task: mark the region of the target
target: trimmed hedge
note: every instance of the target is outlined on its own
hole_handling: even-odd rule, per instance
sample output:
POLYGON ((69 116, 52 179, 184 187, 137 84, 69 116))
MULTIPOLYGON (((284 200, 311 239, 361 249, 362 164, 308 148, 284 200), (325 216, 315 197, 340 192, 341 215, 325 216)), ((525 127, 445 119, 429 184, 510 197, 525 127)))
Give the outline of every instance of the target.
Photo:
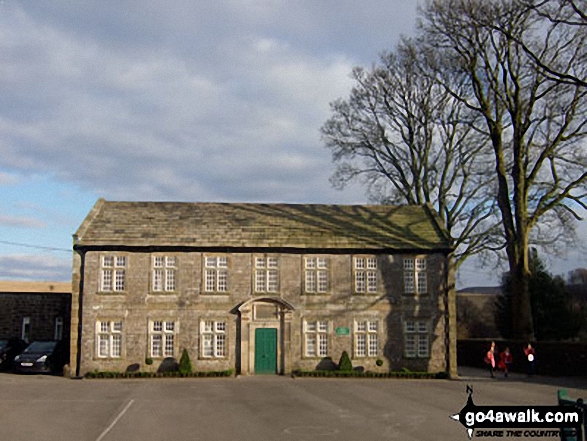
POLYGON ((291 375, 301 377, 315 377, 358 378, 393 378, 416 379, 448 379, 448 372, 442 372, 432 373, 428 372, 413 372, 405 370, 403 371, 379 372, 373 372, 369 371, 365 372, 355 371, 337 371, 333 370, 313 371, 297 370, 291 375))
POLYGON ((90 379, 113 379, 124 378, 128 379, 141 378, 192 378, 215 377, 230 377, 234 375, 234 369, 231 369, 223 371, 209 371, 184 373, 175 371, 176 372, 126 372, 104 371, 87 372, 84 377, 90 379))

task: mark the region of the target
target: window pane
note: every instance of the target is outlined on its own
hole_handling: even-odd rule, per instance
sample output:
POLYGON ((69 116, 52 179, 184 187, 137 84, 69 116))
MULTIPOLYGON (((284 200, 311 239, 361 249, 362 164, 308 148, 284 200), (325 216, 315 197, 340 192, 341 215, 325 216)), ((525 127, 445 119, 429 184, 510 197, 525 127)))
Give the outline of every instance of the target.
POLYGON ((418 293, 422 294, 426 294, 427 292, 427 277, 426 272, 419 272, 418 275, 418 282, 417 289, 418 293))
POLYGON ((102 270, 102 291, 112 291, 112 270, 102 270))
POLYGON ((119 267, 125 267, 126 265, 126 257, 122 256, 117 256, 116 259, 116 266, 119 267))
POLYGON ((368 351, 368 355, 371 356, 376 356, 378 351, 378 335, 376 334, 369 334, 368 337, 369 344, 368 351))
POLYGON ((413 271, 414 269, 414 259, 404 259, 404 270, 407 271, 413 271))
POLYGON ((328 332, 328 322, 326 321, 321 321, 317 322, 319 332, 328 332))
POLYGON ((156 291, 160 291, 162 290, 163 276, 163 270, 158 269, 154 269, 156 270, 153 270, 153 290, 156 291))
POLYGON ((413 334, 406 334, 405 337, 405 353, 406 357, 415 357, 416 355, 416 336, 413 334))
POLYGON ((416 262, 416 269, 419 271, 425 271, 426 269, 426 259, 416 259, 415 264, 416 262))
POLYGON ((268 292, 272 292, 273 293, 278 291, 278 272, 275 270, 269 270, 267 273, 268 284, 267 288, 268 292))
POLYGON ((104 256, 102 262, 102 266, 105 267, 113 267, 114 263, 114 259, 113 256, 104 256))
POLYGON ((367 269, 377 269, 377 259, 375 258, 368 258, 367 261, 367 269))
POLYGON ((407 332, 415 332, 416 330, 416 325, 414 321, 406 321, 404 324, 406 333, 407 332))
POLYGON ((314 258, 306 258, 305 261, 305 268, 308 269, 315 269, 316 267, 316 259, 314 258))
POLYGON ((109 337, 106 335, 99 335, 98 338, 98 356, 103 357, 107 357, 108 355, 108 341, 109 337))
POLYGON ((328 272, 326 271, 319 271, 317 272, 318 278, 318 292, 319 292, 323 293, 328 291, 328 272))
POLYGON ((217 264, 218 268, 227 268, 228 266, 228 258, 226 257, 218 257, 217 260, 217 264))
POLYGON ((305 274, 305 291, 309 293, 313 293, 316 292, 316 273, 313 271, 306 271, 305 274))
POLYGON ((100 322, 99 326, 100 330, 100 332, 105 333, 109 332, 110 329, 109 328, 110 322, 100 322))
POLYGON ((176 289, 175 278, 175 270, 171 269, 167 269, 169 270, 166 270, 166 291, 173 291, 176 289))
POLYGON ((120 357, 121 355, 121 346, 122 336, 119 334, 115 334, 111 336, 112 340, 112 347, 111 356, 114 357, 120 357))
POLYGON ((309 356, 316 356, 316 335, 314 334, 306 334, 306 355, 309 356))
POLYGON ((318 334, 318 355, 323 357, 328 355, 328 338, 327 334, 318 334))
POLYGON ((166 334, 165 337, 165 349, 164 353, 165 357, 172 357, 174 354, 174 335, 172 334, 166 334))
POLYGON ((317 327, 316 326, 316 322, 312 321, 308 322, 306 322, 306 332, 316 332, 317 327))
POLYGON ((365 258, 355 258, 355 269, 365 269, 365 258))
POLYGON ((366 322, 362 321, 358 322, 356 322, 356 332, 366 332, 366 322))
POLYGON ((162 268, 163 266, 164 257, 162 256, 155 256, 153 259, 153 266, 156 268, 162 268))
POLYGON ((367 356, 366 355, 366 335, 364 334, 358 334, 355 336, 356 340, 356 356, 361 357, 367 356))
POLYGON ((255 273, 255 288, 257 292, 265 292, 266 288, 265 270, 257 270, 255 273))
POLYGON ((218 333, 224 333, 226 330, 226 326, 225 322, 216 322, 215 325, 215 331, 218 333))
POLYGON ((277 268, 278 266, 278 259, 275 257, 268 257, 267 260, 267 267, 270 268, 277 268))
POLYGON ((215 268, 216 266, 216 257, 206 257, 205 261, 206 267, 211 268, 215 268))
POLYGON ((414 273, 412 272, 404 272, 404 287, 405 293, 413 293, 415 292, 415 288, 414 273))
POLYGON ((328 267, 328 259, 324 258, 317 258, 317 268, 322 269, 327 269, 328 267))
POLYGON ((158 334, 153 334, 155 335, 151 335, 151 356, 154 357, 160 357, 163 355, 162 350, 162 335, 158 334))
POLYGON ((155 321, 153 322, 153 326, 152 328, 154 332, 161 332, 163 329, 163 322, 161 321, 155 321))
POLYGON ((265 268, 265 259, 260 257, 257 257, 255 260, 255 267, 258 268, 265 268))
POLYGON ((225 270, 218 270, 218 283, 217 290, 220 292, 224 292, 228 291, 228 284, 227 271, 225 270))
POLYGON ((112 331, 114 332, 118 332, 118 333, 122 332, 122 321, 116 321, 112 322, 112 331))
POLYGON ((378 322, 376 321, 372 321, 368 322, 368 328, 369 332, 377 332, 378 330, 378 322))
POLYGON ((367 286, 368 292, 372 293, 373 292, 377 292, 377 273, 372 271, 371 271, 367 273, 367 286))
POLYGON ((364 271, 357 271, 355 274, 355 291, 358 293, 364 293, 366 289, 366 275, 364 271))
POLYGON ((429 339, 427 335, 421 334, 420 333, 418 340, 418 357, 428 357, 429 353, 429 339))
POLYGON ((216 283, 216 271, 214 270, 206 270, 206 284, 205 288, 206 292, 211 292, 215 291, 216 283))
POLYGON ((175 267, 176 262, 176 258, 173 256, 168 256, 170 257, 166 257, 166 266, 169 267, 175 267))
POLYGON ((175 322, 171 321, 169 322, 164 322, 164 326, 165 332, 174 332, 175 328, 175 322))
POLYGON ((115 285, 115 290, 118 291, 124 291, 125 289, 125 270, 116 270, 116 273, 115 278, 116 276, 115 285))
POLYGON ((213 327, 214 323, 213 321, 204 321, 203 323, 203 327, 202 332, 209 333, 213 331, 213 327))
POLYGON ((216 337, 216 356, 219 357, 224 357, 226 352, 226 335, 224 334, 217 334, 216 337))
POLYGON ((213 339, 213 335, 211 334, 205 334, 203 335, 202 336, 202 355, 205 357, 212 357, 213 355, 213 345, 212 347, 213 339))

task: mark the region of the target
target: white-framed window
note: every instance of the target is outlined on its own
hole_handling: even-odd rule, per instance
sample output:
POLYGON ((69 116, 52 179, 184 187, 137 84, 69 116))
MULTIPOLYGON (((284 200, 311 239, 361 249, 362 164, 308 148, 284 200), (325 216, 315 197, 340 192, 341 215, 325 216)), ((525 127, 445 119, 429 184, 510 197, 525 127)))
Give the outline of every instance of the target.
POLYGON ((200 325, 201 349, 201 356, 204 358, 225 358, 227 353, 226 342, 226 338, 227 330, 225 321, 203 320, 200 325))
POLYGON ((176 260, 175 256, 153 256, 152 261, 152 290, 158 292, 167 291, 167 292, 176 290, 176 260))
POLYGON ((99 358, 120 358, 122 351, 122 337, 123 325, 121 320, 105 320, 96 322, 96 353, 99 358))
POLYGON ((279 262, 277 257, 255 257, 255 280, 254 282, 255 292, 264 293, 262 292, 275 293, 279 291, 279 262))
POLYGON ((329 334, 329 321, 306 321, 305 319, 303 330, 304 330, 305 352, 305 357, 326 357, 329 353, 329 344, 328 340, 329 334))
POLYGON ((427 320, 406 320, 404 323, 404 353, 406 358, 428 358, 430 355, 430 346, 429 323, 427 320))
POLYGON ((377 357, 379 350, 379 324, 378 320, 355 320, 354 334, 355 340, 355 357, 377 357))
POLYGON ((425 258, 407 258, 403 260, 404 286, 404 292, 407 294, 428 294, 427 273, 427 262, 425 258))
POLYGON ((317 293, 327 293, 329 290, 329 259, 324 257, 304 257, 304 264, 305 269, 304 274, 304 292, 312 294, 317 293))
POLYGON ((159 358, 174 357, 175 353, 175 335, 177 331, 177 325, 175 321, 171 321, 151 320, 149 327, 149 334, 150 356, 154 358, 159 358))
POLYGON ((126 256, 114 255, 105 255, 101 257, 101 284, 100 289, 102 292, 123 291, 125 290, 125 272, 127 261, 126 256))
POLYGON ((64 324, 63 317, 56 317, 55 319, 54 336, 54 340, 61 340, 63 337, 64 324))
POLYGON ((205 256, 204 283, 204 290, 208 293, 223 293, 228 292, 228 257, 224 256, 205 256))
POLYGON ((30 317, 23 317, 22 323, 21 334, 21 339, 27 343, 30 343, 31 333, 31 321, 30 317))
POLYGON ((354 257, 354 275, 355 293, 376 293, 378 284, 377 267, 377 258, 373 256, 368 257, 354 257))

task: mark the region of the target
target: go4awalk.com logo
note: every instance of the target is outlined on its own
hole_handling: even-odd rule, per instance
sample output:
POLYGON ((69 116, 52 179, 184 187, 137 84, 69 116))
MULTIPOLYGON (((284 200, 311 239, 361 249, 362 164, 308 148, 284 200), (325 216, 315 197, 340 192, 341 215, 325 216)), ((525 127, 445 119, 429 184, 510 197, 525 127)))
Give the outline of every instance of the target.
POLYGON ((580 432, 583 421, 583 409, 577 406, 476 406, 473 401, 473 390, 471 386, 467 386, 468 399, 466 404, 460 412, 451 416, 452 420, 459 421, 466 429, 470 440, 474 434, 478 437, 559 437, 563 429, 566 435, 572 436, 580 432))

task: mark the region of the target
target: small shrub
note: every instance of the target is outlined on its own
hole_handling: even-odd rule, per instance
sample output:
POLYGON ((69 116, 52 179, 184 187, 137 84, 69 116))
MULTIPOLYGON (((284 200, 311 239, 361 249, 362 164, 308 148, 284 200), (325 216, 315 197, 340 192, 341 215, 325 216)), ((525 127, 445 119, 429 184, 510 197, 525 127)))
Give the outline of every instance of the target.
POLYGON ((146 357, 145 362, 145 364, 150 366, 151 365, 153 364, 153 359, 150 357, 146 357))
POLYGON ((179 366, 179 372, 182 374, 187 374, 192 373, 193 370, 191 362, 188 351, 184 348, 180 359, 179 366))
POLYGON ((380 367, 383 365, 383 360, 381 359, 377 359, 376 361, 376 365, 380 367))
POLYGON ((352 363, 348 354, 345 350, 343 352, 339 361, 338 368, 339 371, 348 372, 353 370, 353 368, 352 363))

